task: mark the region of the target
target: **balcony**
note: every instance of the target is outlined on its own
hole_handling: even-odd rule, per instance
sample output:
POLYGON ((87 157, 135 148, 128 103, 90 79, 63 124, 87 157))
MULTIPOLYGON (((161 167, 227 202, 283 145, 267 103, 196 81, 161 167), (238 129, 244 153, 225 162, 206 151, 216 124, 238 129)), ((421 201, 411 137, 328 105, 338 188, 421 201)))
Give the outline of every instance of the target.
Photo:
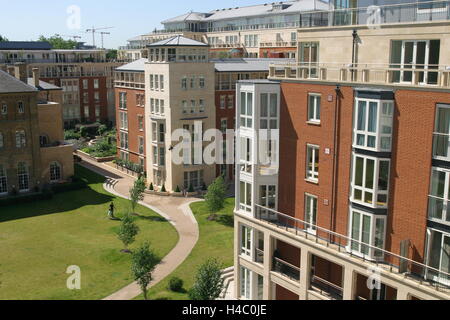
POLYGON ((274 257, 273 260, 273 264, 272 271, 273 271, 282 275, 294 281, 299 281, 300 279, 300 268, 289 263, 279 258, 274 257))
POLYGON ((313 82, 337 82, 351 84, 361 84, 388 85, 410 87, 421 87, 428 86, 436 88, 450 88, 450 67, 441 65, 405 65, 402 67, 385 64, 365 64, 361 63, 357 64, 321 63, 283 63, 281 64, 271 64, 269 68, 269 79, 276 80, 295 80, 313 82), (400 79, 408 79, 409 81, 402 80, 400 79))
POLYGON ((236 48, 242 48, 243 46, 243 44, 241 43, 212 43, 214 44, 209 44, 211 49, 220 48, 231 48, 229 49, 236 48))
POLYGON ((281 47, 297 47, 297 42, 295 41, 286 42, 284 41, 278 41, 276 42, 264 42, 260 43, 260 47, 264 48, 281 47))
POLYGON ((311 290, 318 293, 322 296, 324 296, 331 300, 343 300, 343 288, 332 283, 315 275, 312 275, 311 278, 310 286, 310 290, 311 290))
MULTIPOLYGON (((371 265, 392 274, 400 275, 402 279, 408 279, 420 285, 448 294, 450 294, 450 273, 445 272, 431 267, 424 264, 385 250, 320 227, 290 216, 259 205, 254 205, 255 213, 254 218, 272 228, 294 235, 304 242, 307 241, 312 245, 334 250, 336 254, 337 259, 349 258, 358 260, 367 265, 367 267, 371 265), (352 248, 354 244, 364 247, 376 252, 377 260, 370 260, 367 255, 357 252, 352 248), (312 227, 316 228, 317 233, 313 235, 308 231, 312 227)), ((279 272, 286 272, 291 276, 297 272, 296 268, 279 261, 279 272)), ((319 279, 315 279, 315 287, 322 286, 322 291, 324 291, 324 285, 335 294, 339 293, 340 289, 324 282, 319 279)))

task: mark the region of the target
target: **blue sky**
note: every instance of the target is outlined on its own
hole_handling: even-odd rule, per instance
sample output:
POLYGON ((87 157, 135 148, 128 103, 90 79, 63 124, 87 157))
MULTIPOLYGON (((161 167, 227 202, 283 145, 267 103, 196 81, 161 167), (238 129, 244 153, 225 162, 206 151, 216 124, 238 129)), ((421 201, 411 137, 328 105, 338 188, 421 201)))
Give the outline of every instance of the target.
MULTIPOLYGON (((88 44, 92 44, 92 36, 86 34, 85 30, 93 26, 98 27, 116 27, 106 31, 111 32, 111 36, 105 36, 105 47, 114 48, 126 44, 126 40, 134 36, 152 31, 156 26, 159 30, 161 21, 190 11, 209 11, 215 9, 249 5, 264 3, 271 0, 222 0, 218 1, 208 0, 88 0, 26 0, 18 1, 0 0, 0 8, 4 9, 0 22, 0 34, 5 36, 10 40, 20 41, 35 40, 41 35, 49 36, 57 33, 63 35, 80 35, 88 44), (73 5, 78 6, 81 10, 81 28, 72 30, 67 27, 68 14, 66 9, 73 5)), ((101 37, 97 36, 96 41, 100 42, 101 37)))

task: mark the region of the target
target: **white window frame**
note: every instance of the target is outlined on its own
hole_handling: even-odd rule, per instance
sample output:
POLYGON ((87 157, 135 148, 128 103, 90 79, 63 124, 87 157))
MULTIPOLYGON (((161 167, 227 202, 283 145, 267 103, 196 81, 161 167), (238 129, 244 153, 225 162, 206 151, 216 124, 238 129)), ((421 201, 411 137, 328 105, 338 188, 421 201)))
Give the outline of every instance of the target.
POLYGON ((353 147, 359 149, 363 149, 378 152, 391 152, 392 148, 393 128, 393 117, 395 105, 393 100, 382 100, 362 98, 356 98, 355 101, 354 128, 353 147), (374 132, 368 131, 369 123, 369 107, 371 103, 375 103, 377 113, 375 123, 376 127, 374 132), (360 106, 360 102, 365 102, 365 115, 363 128, 358 128, 360 106), (370 147, 368 142, 370 137, 375 139, 374 147, 370 147), (387 148, 383 147, 383 141, 387 140, 389 141, 389 147, 387 148), (364 138, 364 142, 361 146, 359 142, 359 137, 364 138))
POLYGON ((450 189, 449 191, 450 185, 450 170, 442 168, 437 167, 433 167, 431 173, 429 198, 428 211, 428 219, 436 222, 450 226, 450 189), (432 195, 433 183, 433 176, 434 172, 445 173, 444 186, 444 193, 442 198, 434 195, 432 195), (438 202, 442 201, 442 205, 437 205, 438 209, 442 206, 441 213, 442 213, 441 218, 433 217, 431 213, 432 207, 432 201, 434 200, 438 202))
POLYGON ((240 230, 240 255, 246 257, 250 259, 252 259, 253 255, 253 251, 254 235, 253 229, 245 225, 241 225, 240 230))
POLYGON ((25 148, 27 144, 26 141, 26 134, 25 130, 18 130, 15 132, 16 144, 16 148, 25 148))
POLYGON ((253 122, 254 108, 255 102, 254 104, 254 99, 255 93, 251 92, 242 91, 239 98, 240 102, 239 108, 240 107, 239 113, 240 121, 240 127, 243 128, 252 129, 253 127, 253 122), (247 105, 250 100, 251 102, 251 106, 247 105))
POLYGON ((5 115, 4 116, 8 114, 8 105, 6 103, 2 103, 1 110, 1 115, 5 115))
POLYGON ((308 144, 307 143, 306 162, 306 180, 311 182, 318 183, 319 181, 320 152, 320 148, 318 145, 308 144), (315 164, 316 155, 318 155, 317 171, 316 168, 316 162, 315 164), (312 166, 312 170, 309 169, 310 158, 311 160, 312 166))
POLYGON ((50 171, 49 169, 50 175, 50 182, 53 183, 61 181, 62 177, 62 168, 60 164, 57 162, 55 161, 50 163, 50 171))
POLYGON ((391 160, 388 158, 381 158, 373 157, 365 155, 353 153, 352 160, 351 201, 371 208, 387 208, 389 203, 390 176, 391 172, 391 160), (381 162, 388 162, 389 169, 387 183, 387 190, 379 190, 380 170, 381 162), (362 158, 364 162, 363 165, 362 182, 363 186, 356 186, 356 162, 357 158, 362 158), (367 181, 367 166, 368 160, 374 161, 374 176, 372 180, 373 184, 373 188, 369 188, 365 185, 367 181), (372 203, 365 201, 366 197, 366 193, 372 193, 372 203), (379 196, 386 196, 386 203, 381 202, 377 201, 379 196), (361 200, 356 199, 355 195, 357 191, 361 191, 361 200))
POLYGON ((309 93, 308 96, 308 106, 307 111, 308 119, 307 123, 320 124, 321 122, 321 113, 322 107, 321 109, 322 98, 321 94, 315 93, 309 93), (312 118, 311 116, 311 110, 313 114, 312 118))
POLYGON ((318 197, 307 193, 305 193, 305 222, 309 223, 309 224, 305 226, 306 231, 311 234, 316 235, 317 233, 317 229, 318 207, 318 197))
MULTIPOLYGON (((443 272, 447 271, 442 270, 443 264, 443 256, 444 254, 443 245, 446 238, 450 238, 450 233, 444 232, 444 231, 431 228, 427 228, 426 251, 425 255, 426 257, 426 262, 427 266, 429 266, 439 270, 443 272), (431 259, 436 258, 432 253, 432 233, 439 233, 442 235, 441 238, 440 252, 439 261, 439 267, 435 266, 431 266, 431 259)), ((425 277, 439 283, 444 283, 442 284, 450 285, 450 279, 444 279, 435 274, 436 273, 427 269, 425 275, 425 277)))
POLYGON ((377 250, 373 248, 364 246, 364 244, 384 250, 386 243, 386 236, 387 216, 380 215, 376 215, 357 209, 350 207, 349 214, 349 233, 348 237, 353 240, 360 241, 358 242, 352 241, 350 240, 346 250, 357 256, 364 257, 371 260, 383 260, 384 256, 383 251, 377 250), (368 217, 370 222, 368 239, 368 243, 363 241, 363 217, 368 217), (353 226, 354 212, 360 215, 359 222, 358 234, 357 239, 353 239, 353 226), (377 245, 376 241, 377 237, 377 221, 379 220, 383 221, 382 240, 382 246, 377 245), (361 245, 359 242, 365 243, 361 245))
POLYGON ((240 182, 239 189, 240 190, 239 197, 239 207, 240 211, 251 213, 253 210, 253 195, 252 184, 246 181, 241 180, 240 182), (244 195, 244 199, 240 199, 243 197, 241 197, 242 193, 244 195), (248 199, 248 195, 250 195, 250 199, 248 199), (242 190, 243 187, 243 192, 242 190))
POLYGON ((4 165, 0 164, 0 195, 4 195, 8 193, 7 175, 7 171, 4 165))
POLYGON ((28 192, 29 190, 29 169, 26 163, 24 162, 19 162, 17 168, 18 188, 19 192, 28 192), (23 164, 24 168, 23 166, 24 171, 19 171, 20 167, 21 164, 23 164))
POLYGON ((18 101, 17 106, 18 106, 18 110, 17 108, 19 114, 23 114, 25 113, 25 109, 23 101, 18 101))

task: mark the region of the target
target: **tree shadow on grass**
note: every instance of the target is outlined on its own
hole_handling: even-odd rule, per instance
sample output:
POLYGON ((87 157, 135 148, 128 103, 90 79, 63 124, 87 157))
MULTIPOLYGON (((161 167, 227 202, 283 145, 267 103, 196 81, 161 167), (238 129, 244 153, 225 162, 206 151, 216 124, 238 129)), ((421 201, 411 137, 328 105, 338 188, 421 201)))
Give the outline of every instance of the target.
POLYGON ((145 216, 137 214, 136 213, 136 217, 140 219, 155 222, 167 222, 167 219, 163 218, 164 217, 154 216, 145 216))

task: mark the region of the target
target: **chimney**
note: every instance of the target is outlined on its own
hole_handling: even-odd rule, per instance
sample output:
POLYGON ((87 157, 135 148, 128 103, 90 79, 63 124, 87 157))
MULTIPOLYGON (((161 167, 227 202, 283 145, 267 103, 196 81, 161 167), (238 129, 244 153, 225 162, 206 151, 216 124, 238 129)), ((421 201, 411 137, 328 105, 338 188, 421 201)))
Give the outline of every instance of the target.
POLYGON ((40 74, 39 73, 39 68, 33 68, 32 71, 33 84, 36 88, 39 87, 40 74))
POLYGON ((21 81, 25 83, 27 83, 27 74, 26 65, 23 63, 19 63, 21 62, 14 64, 15 72, 15 77, 21 81))
POLYGON ((11 65, 8 65, 7 67, 7 71, 10 75, 14 77, 15 75, 15 67, 11 65))

